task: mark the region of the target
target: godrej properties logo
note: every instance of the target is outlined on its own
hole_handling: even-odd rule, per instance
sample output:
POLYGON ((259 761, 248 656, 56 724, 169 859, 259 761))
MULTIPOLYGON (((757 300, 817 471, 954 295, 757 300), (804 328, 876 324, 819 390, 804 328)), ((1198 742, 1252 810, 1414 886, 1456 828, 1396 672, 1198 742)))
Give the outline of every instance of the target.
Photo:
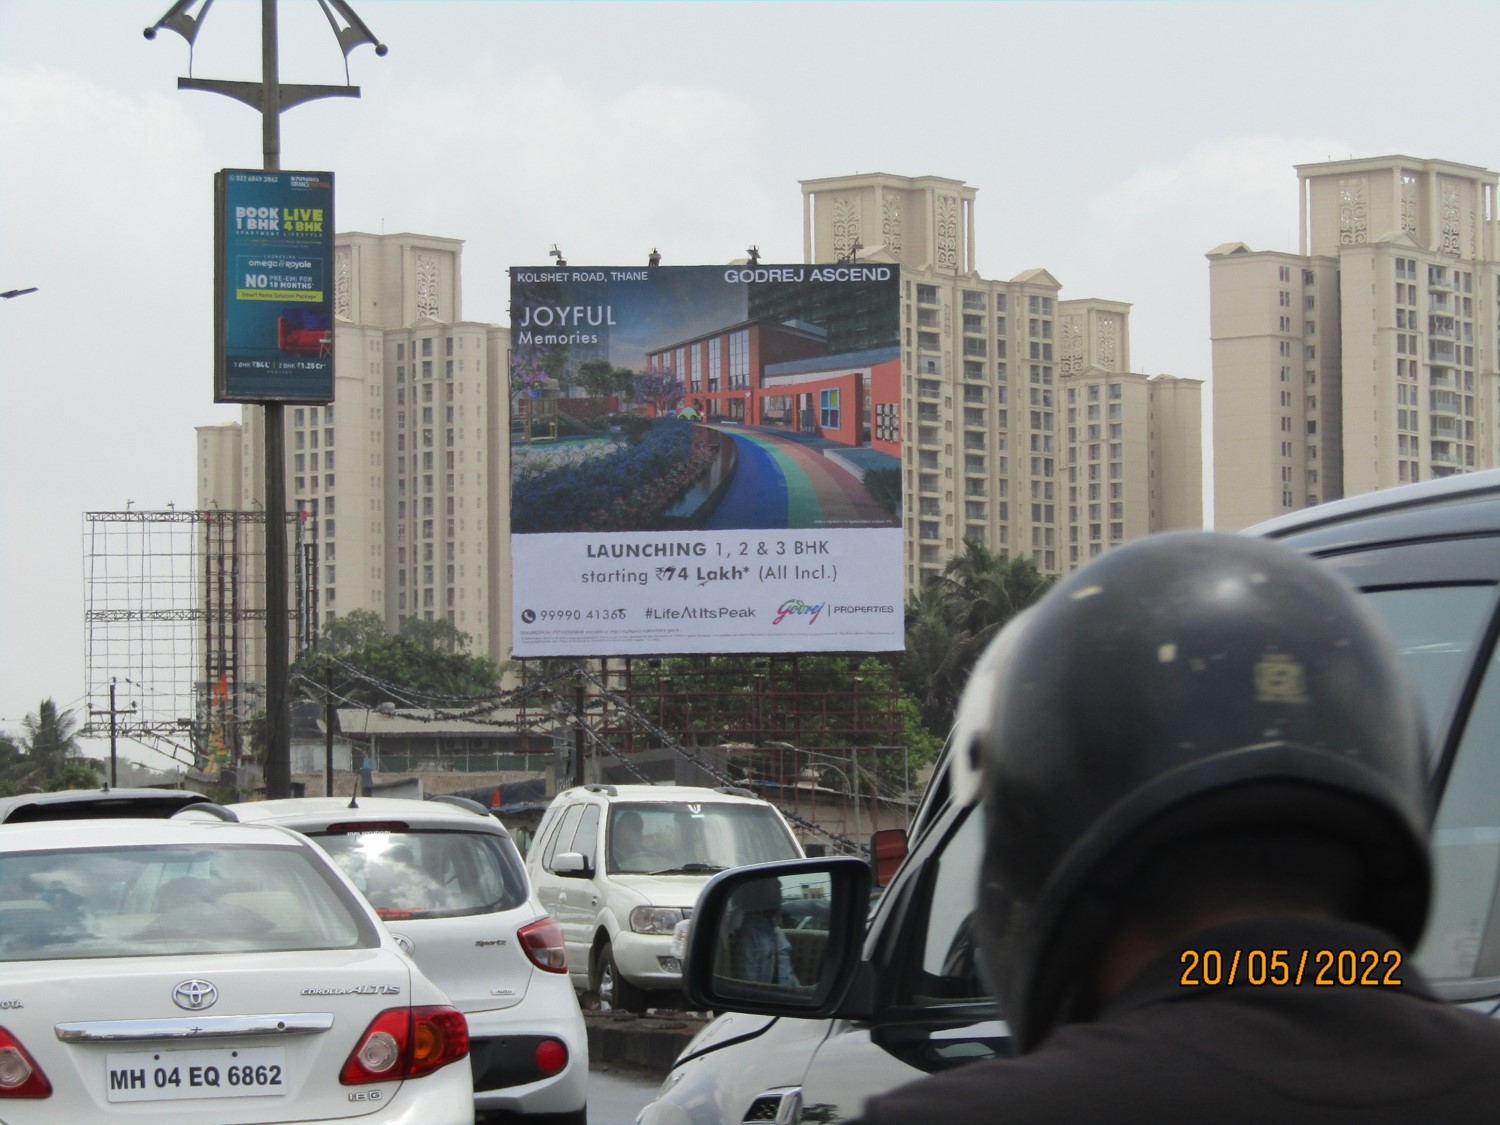
POLYGON ((809 604, 799 599, 791 599, 782 603, 776 612, 771 624, 780 625, 789 617, 805 617, 807 625, 812 626, 826 607, 826 603, 809 604))

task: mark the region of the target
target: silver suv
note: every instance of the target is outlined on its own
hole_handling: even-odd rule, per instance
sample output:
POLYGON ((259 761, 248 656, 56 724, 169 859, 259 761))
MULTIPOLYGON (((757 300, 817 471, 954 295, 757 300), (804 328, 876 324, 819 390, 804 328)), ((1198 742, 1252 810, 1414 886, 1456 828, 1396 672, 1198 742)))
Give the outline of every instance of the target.
POLYGON ((649 785, 587 785, 559 793, 545 815, 527 859, 531 878, 544 907, 562 926, 571 973, 578 989, 592 989, 601 1003, 636 1012, 675 995, 681 986, 681 961, 672 951, 673 929, 690 914, 702 888, 714 874, 733 867, 802 857, 802 848, 776 807, 744 790, 649 785))

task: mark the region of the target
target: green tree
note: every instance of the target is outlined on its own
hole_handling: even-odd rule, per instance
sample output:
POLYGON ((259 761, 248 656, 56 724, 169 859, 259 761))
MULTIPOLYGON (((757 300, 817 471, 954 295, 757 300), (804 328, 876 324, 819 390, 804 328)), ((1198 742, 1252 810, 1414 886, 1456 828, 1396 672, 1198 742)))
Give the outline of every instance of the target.
POLYGON ((0 733, 0 796, 9 796, 15 791, 10 778, 25 761, 23 750, 13 737, 7 734, 0 733))
POLYGON ((399 705, 444 706, 456 699, 497 694, 499 674, 494 660, 468 653, 470 637, 445 620, 430 622, 408 617, 399 636, 386 633, 377 615, 358 610, 329 624, 319 647, 303 655, 292 666, 293 677, 305 697, 320 700, 329 677, 339 697, 372 707, 388 701, 399 705))
POLYGON ((49 792, 68 790, 98 788, 104 781, 102 772, 91 759, 77 758, 68 761, 46 782, 44 789, 49 792))
POLYGON ((385 638, 386 632, 383 619, 379 615, 367 610, 354 610, 331 621, 326 625, 322 639, 322 646, 338 652, 346 652, 362 648, 385 638))
POLYGON ((926 730, 941 736, 951 727, 958 701, 970 671, 985 646, 1006 622, 1040 598, 1054 582, 1040 573, 1028 557, 1003 557, 976 540, 966 540, 962 552, 949 560, 941 574, 909 598, 906 611, 906 649, 899 662, 899 681, 918 703, 926 730))
POLYGON ((616 368, 605 359, 588 359, 579 364, 576 373, 576 381, 590 396, 602 398, 614 395, 628 397, 635 378, 634 373, 626 369, 616 368))
POLYGON ((19 738, 0 735, 0 795, 23 791, 94 787, 101 783, 102 767, 97 761, 82 756, 77 740, 78 725, 71 710, 61 710, 51 698, 42 701, 35 713, 27 715, 23 721, 24 734, 19 738))

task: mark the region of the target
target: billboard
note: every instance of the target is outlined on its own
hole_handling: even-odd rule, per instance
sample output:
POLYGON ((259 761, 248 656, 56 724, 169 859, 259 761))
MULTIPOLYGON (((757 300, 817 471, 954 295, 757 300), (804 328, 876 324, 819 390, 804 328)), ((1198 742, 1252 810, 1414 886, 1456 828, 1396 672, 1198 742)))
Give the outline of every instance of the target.
POLYGON ((899 275, 895 265, 851 263, 825 266, 541 267, 511 269, 511 538, 514 657, 700 653, 899 651, 904 644, 900 448, 899 275))
POLYGON ((330 402, 334 398, 332 267, 334 233, 332 172, 223 170, 215 176, 215 402, 330 402))

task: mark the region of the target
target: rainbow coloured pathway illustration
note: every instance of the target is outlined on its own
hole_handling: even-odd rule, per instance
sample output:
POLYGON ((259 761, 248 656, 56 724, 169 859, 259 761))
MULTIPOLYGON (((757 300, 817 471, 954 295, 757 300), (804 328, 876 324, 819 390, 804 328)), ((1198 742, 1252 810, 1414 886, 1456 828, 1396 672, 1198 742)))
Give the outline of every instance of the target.
POLYGON ((899 527, 899 517, 880 506, 853 473, 824 455, 817 444, 764 431, 722 428, 737 444, 738 460, 734 476, 716 508, 704 526, 709 530, 760 529, 804 529, 834 527, 899 527))

